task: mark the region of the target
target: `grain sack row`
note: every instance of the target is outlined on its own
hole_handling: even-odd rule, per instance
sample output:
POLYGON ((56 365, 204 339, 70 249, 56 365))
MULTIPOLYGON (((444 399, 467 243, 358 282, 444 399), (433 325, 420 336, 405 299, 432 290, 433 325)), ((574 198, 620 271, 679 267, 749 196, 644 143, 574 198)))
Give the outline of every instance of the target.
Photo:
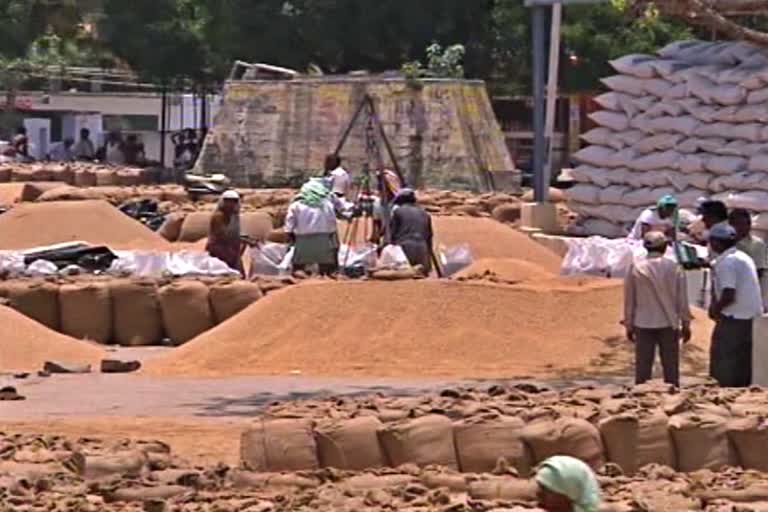
POLYGON ((25 315, 54 330, 75 338, 132 346, 160 344, 167 337, 175 346, 184 343, 237 313, 264 295, 259 284, 245 281, 208 281, 189 279, 169 281, 120 279, 86 280, 59 283, 48 281, 19 279, 0 281, 0 295, 12 307, 25 315))
MULTIPOLYGON (((167 215, 165 221, 158 230, 159 234, 169 241, 174 242, 196 242, 208 237, 211 219, 213 211, 202 211, 200 212, 175 212, 167 215)), ((255 239, 265 240, 274 227, 273 217, 267 212, 247 212, 240 215, 240 233, 255 239)))
POLYGON ((660 57, 632 55, 610 62, 620 75, 604 79, 604 84, 612 91, 596 98, 603 110, 590 115, 599 127, 585 134, 583 139, 591 145, 574 155, 582 165, 574 170, 573 177, 579 183, 566 194, 570 207, 589 223, 620 236, 635 219, 641 208, 651 205, 662 195, 676 194, 683 206, 692 208, 701 197, 713 197, 726 201, 731 207, 744 207, 760 212, 768 210, 768 128, 768 52, 740 43, 719 44, 688 42, 671 44, 659 52, 660 57))
POLYGON ((143 169, 131 167, 88 163, 84 162, 64 163, 41 162, 30 164, 8 163, 0 164, 0 182, 59 182, 80 187, 105 186, 132 186, 156 182, 159 177, 155 169, 143 169))
POLYGON ((551 418, 544 415, 533 421, 511 416, 489 415, 452 422, 448 417, 436 414, 386 424, 373 416, 315 422, 307 419, 283 419, 261 420, 243 433, 241 440, 241 464, 247 469, 266 472, 306 470, 327 467, 354 470, 415 464, 422 467, 436 465, 466 472, 490 472, 504 464, 526 477, 538 463, 553 455, 572 455, 599 469, 607 462, 615 463, 628 475, 649 464, 659 464, 685 472, 707 469, 714 470, 740 465, 748 469, 768 470, 768 461, 764 456, 768 447, 768 425, 763 418, 755 416, 733 420, 715 414, 687 413, 669 417, 660 409, 613 414, 594 424, 584 419, 572 417, 551 418))

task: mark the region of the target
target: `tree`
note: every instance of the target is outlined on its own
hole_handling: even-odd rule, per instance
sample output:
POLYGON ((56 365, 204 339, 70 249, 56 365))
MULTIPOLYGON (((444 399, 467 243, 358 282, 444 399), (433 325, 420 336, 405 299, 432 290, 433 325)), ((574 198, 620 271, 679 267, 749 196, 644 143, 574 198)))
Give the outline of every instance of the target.
MULTIPOLYGON (((768 0, 657 0, 655 4, 661 12, 667 15, 679 18, 691 24, 708 28, 732 39, 749 41, 761 45, 768 45, 768 33, 765 26, 760 27, 747 18, 744 22, 739 22, 739 17, 754 15, 761 15, 768 11, 768 0)), ((647 1, 635 1, 636 5, 646 5, 647 1)))

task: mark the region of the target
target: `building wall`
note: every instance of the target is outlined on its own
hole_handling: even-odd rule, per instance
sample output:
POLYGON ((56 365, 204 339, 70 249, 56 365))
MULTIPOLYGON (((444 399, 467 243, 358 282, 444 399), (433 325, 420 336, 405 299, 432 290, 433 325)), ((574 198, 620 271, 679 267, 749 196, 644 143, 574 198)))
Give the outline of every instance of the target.
MULTIPOLYGON (((196 168, 200 172, 224 172, 240 186, 295 186, 308 177, 322 171, 324 157, 335 149, 354 112, 366 94, 373 96, 383 126, 398 162, 411 185, 449 188, 486 189, 489 181, 488 173, 515 170, 490 104, 483 82, 460 80, 423 80, 415 85, 399 78, 389 79, 370 77, 325 77, 278 81, 234 81, 227 84, 221 109, 209 134, 196 168)), ((365 143, 365 120, 361 119, 353 128, 341 154, 346 168, 356 176, 368 158, 365 143)), ((386 167, 392 167, 383 143, 378 142, 386 167)))

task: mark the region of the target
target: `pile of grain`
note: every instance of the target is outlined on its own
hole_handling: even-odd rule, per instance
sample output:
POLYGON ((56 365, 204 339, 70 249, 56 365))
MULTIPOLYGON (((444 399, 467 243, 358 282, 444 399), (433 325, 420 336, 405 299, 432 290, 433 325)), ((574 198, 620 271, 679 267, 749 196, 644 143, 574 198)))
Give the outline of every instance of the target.
MULTIPOLYGON (((528 289, 517 287, 427 280, 400 282, 307 282, 273 294, 150 365, 148 372, 161 375, 215 376, 301 373, 338 376, 382 376, 505 377, 626 373, 631 371, 631 345, 622 339, 621 316, 622 284, 610 282, 598 288, 586 287, 528 289)), ((696 345, 704 346, 710 327, 707 320, 696 322, 696 345)), ((689 351, 695 365, 706 359, 703 350, 692 345, 689 351)))
POLYGON ((487 279, 493 281, 511 283, 536 280, 551 279, 555 277, 552 272, 533 262, 512 258, 483 258, 476 261, 471 265, 458 273, 453 278, 460 280, 466 280, 487 279))
POLYGON ((79 201, 74 202, 26 203, 18 206, 0 216, 0 250, 14 250, 79 240, 96 244, 103 244, 115 249, 170 250, 171 245, 159 235, 132 219, 104 201, 79 201))
POLYGON ((96 364, 104 355, 103 350, 87 342, 76 340, 53 331, 32 320, 8 307, 0 306, 0 370, 41 370, 45 361, 52 360, 73 363, 96 364))
POLYGON ((452 246, 465 243, 470 245, 474 259, 493 258, 513 258, 533 262, 551 272, 560 272, 561 260, 559 256, 532 240, 528 236, 505 225, 489 219, 445 216, 447 217, 432 217, 436 245, 452 246))

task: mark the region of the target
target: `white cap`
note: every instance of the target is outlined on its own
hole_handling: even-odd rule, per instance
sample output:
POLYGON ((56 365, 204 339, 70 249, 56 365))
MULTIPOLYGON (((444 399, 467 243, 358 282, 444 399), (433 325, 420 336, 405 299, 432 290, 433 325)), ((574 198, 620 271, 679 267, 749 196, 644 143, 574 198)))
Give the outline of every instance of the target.
POLYGON ((238 201, 240 200, 240 196, 238 192, 234 190, 227 190, 221 194, 221 198, 225 200, 234 200, 238 201))

